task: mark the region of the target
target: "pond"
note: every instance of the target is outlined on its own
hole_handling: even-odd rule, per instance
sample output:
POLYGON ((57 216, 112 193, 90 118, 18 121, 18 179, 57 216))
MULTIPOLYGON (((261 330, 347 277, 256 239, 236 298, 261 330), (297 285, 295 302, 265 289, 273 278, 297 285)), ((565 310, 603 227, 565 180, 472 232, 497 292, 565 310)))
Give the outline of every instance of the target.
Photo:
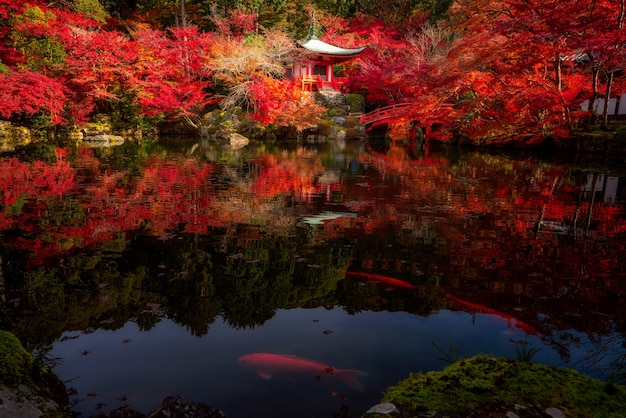
POLYGON ((425 155, 400 144, 341 142, 313 145, 251 145, 237 150, 204 141, 165 138, 157 142, 129 143, 109 148, 30 146, 0 156, 0 326, 16 335, 49 365, 67 385, 75 411, 85 418, 126 405, 147 414, 167 396, 176 395, 221 409, 228 417, 358 417, 379 401, 385 388, 417 371, 441 370, 451 360, 480 353, 517 359, 536 348, 532 361, 571 367, 595 377, 623 381, 625 376, 626 274, 626 178, 621 163, 585 161, 575 156, 555 158, 446 150, 425 155))

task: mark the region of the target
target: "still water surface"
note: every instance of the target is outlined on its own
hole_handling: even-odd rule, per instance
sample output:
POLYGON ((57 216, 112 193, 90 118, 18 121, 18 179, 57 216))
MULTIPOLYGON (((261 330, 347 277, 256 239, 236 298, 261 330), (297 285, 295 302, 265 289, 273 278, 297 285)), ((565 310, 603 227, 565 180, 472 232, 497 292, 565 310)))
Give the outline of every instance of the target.
POLYGON ((0 157, 1 312, 0 325, 46 355, 69 388, 75 411, 86 417, 127 405, 145 413, 157 407, 166 396, 177 395, 222 409, 228 417, 357 417, 380 400, 383 389, 414 372, 442 369, 452 357, 484 353, 516 359, 523 340, 539 350, 533 361, 571 367, 601 379, 624 379, 626 299, 626 234, 625 173, 619 164, 576 160, 547 161, 534 157, 445 152, 423 156, 399 146, 378 148, 360 142, 309 146, 250 146, 237 150, 200 142, 178 140, 100 148, 29 147, 0 157))

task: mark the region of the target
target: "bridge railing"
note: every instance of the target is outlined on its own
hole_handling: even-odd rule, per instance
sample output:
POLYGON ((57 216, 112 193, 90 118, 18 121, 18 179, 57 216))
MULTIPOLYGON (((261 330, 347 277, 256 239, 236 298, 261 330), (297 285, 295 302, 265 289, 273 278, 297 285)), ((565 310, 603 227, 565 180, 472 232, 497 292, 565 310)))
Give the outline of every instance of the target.
POLYGON ((402 110, 406 109, 412 105, 412 103, 399 103, 374 110, 374 111, 364 114, 360 118, 360 123, 364 125, 371 125, 376 122, 388 119, 391 119, 398 116, 402 113, 402 110))

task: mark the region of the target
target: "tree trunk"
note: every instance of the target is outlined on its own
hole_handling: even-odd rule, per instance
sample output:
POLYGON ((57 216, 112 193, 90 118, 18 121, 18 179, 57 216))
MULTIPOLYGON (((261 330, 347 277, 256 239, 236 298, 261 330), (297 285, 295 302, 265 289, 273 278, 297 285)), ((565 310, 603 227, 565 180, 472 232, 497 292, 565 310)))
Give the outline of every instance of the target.
POLYGON ((187 26, 185 0, 176 0, 174 8, 175 8, 174 19, 175 17, 175 27, 181 27, 185 28, 187 26), (179 14, 180 12, 180 16, 179 18, 179 14))
POLYGON ((589 121, 592 125, 597 122, 597 117, 594 107, 595 103, 598 98, 598 90, 599 70, 597 65, 592 65, 592 93, 589 104, 588 108, 589 116, 589 121))
POLYGON ((585 234, 586 236, 589 231, 589 229, 591 225, 591 219, 593 212, 593 208, 595 201, 596 189, 596 185, 598 178, 598 174, 594 172, 592 179, 592 186, 589 204, 587 212, 587 216, 585 228, 585 234))
POLYGON ((6 289, 4 276, 2 266, 2 259, 0 256, 0 306, 4 305, 6 301, 6 289))
POLYGON ((177 0, 174 7, 175 11, 174 9, 175 26, 176 28, 180 27, 178 11, 178 0, 177 0))
MULTIPOLYGON (((608 125, 608 106, 609 106, 611 90, 615 71, 611 70, 608 74, 606 89, 604 100, 604 105, 602 122, 602 126, 605 127, 608 125)), ((617 18, 617 29, 620 30, 623 28, 626 14, 626 0, 619 0, 618 2, 619 10, 617 18)))
POLYGON ((557 51, 555 54, 555 74, 556 86, 559 92, 562 90, 562 64, 561 60, 560 55, 557 51))
POLYGON ((180 0, 180 5, 181 21, 181 25, 184 29, 187 25, 186 18, 186 13, 185 0, 180 0))
POLYGON ((432 127, 431 125, 427 125, 425 130, 424 139, 424 157, 428 157, 430 153, 430 147, 431 137, 432 127))
POLYGON ((605 94, 604 101, 604 106, 602 120, 602 126, 605 127, 608 125, 608 111, 610 100, 611 89, 614 76, 614 72, 612 71, 608 73, 608 77, 605 94))

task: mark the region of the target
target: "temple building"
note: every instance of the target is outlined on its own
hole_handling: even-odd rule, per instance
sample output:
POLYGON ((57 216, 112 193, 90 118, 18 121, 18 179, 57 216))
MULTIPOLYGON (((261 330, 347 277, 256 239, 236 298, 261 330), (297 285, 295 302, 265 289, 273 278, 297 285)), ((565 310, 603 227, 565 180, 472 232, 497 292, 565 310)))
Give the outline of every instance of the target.
POLYGON ((343 91, 348 79, 341 77, 335 77, 334 72, 334 65, 340 63, 348 61, 352 59, 364 51, 368 47, 364 47, 353 49, 346 49, 323 42, 316 35, 316 27, 315 14, 313 10, 313 14, 307 38, 304 42, 299 43, 299 47, 306 50, 301 59, 294 63, 290 76, 301 80, 303 90, 314 91, 318 91, 329 89, 343 91))

